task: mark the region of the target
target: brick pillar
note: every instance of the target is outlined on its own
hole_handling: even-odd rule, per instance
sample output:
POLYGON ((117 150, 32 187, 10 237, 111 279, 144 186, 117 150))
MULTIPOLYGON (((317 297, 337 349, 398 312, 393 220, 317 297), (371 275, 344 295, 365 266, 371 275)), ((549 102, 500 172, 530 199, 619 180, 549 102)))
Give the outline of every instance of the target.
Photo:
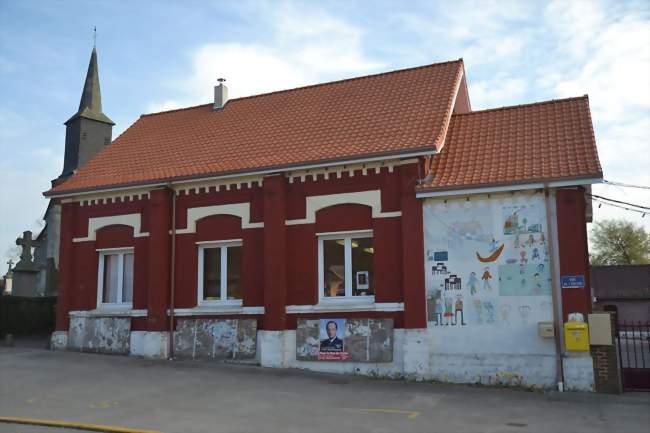
POLYGON ((283 175, 273 175, 264 178, 263 186, 264 198, 264 298, 265 314, 261 328, 265 330, 277 331, 286 329, 287 266, 286 229, 286 181, 283 175))
POLYGON ((419 173, 419 167, 417 163, 400 166, 401 192, 402 256, 402 285, 404 293, 404 328, 426 328, 427 324, 426 313, 426 299, 424 275, 424 242, 422 202, 415 197, 415 188, 419 173))
POLYGON ((148 277, 147 308, 148 312, 147 321, 147 331, 164 331, 168 330, 167 310, 169 306, 170 278, 171 238, 169 232, 171 228, 171 203, 173 191, 165 188, 151 191, 149 202, 149 217, 148 258, 148 277))
POLYGON ((579 312, 586 316, 591 310, 591 294, 589 274, 589 262, 586 223, 586 205, 583 188, 574 188, 572 189, 558 189, 556 201, 557 211, 558 245, 560 262, 559 267, 561 275, 583 275, 585 279, 585 288, 576 288, 562 289, 563 321, 567 321, 568 313, 579 312))
POLYGON ((590 348, 593 361, 594 376, 595 392, 605 393, 622 394, 621 368, 620 367, 617 340, 617 317, 616 313, 603 313, 609 314, 612 334, 612 345, 591 345, 590 348))
POLYGON ((57 293, 56 316, 56 331, 64 331, 68 330, 69 324, 69 315, 71 299, 70 294, 73 290, 74 278, 74 269, 73 244, 74 212, 76 204, 72 203, 63 203, 61 211, 60 240, 59 253, 59 277, 57 293))

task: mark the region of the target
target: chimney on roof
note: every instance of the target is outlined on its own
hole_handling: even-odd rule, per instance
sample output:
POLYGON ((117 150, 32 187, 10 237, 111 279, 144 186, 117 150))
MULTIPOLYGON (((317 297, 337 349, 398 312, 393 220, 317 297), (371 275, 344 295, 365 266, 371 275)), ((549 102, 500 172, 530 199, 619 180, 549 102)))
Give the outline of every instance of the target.
POLYGON ((219 84, 214 87, 214 98, 213 111, 221 110, 224 107, 228 100, 228 90, 224 83, 225 83, 226 79, 224 78, 218 78, 219 84))

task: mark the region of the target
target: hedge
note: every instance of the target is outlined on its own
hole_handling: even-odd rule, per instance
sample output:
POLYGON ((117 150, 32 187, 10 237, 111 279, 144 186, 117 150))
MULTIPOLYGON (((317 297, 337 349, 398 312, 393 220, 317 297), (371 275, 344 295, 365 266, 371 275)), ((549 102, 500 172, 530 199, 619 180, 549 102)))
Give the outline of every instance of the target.
POLYGON ((30 297, 0 296, 0 338, 3 338, 8 333, 15 335, 45 335, 54 331, 55 323, 55 315, 56 297, 30 297))

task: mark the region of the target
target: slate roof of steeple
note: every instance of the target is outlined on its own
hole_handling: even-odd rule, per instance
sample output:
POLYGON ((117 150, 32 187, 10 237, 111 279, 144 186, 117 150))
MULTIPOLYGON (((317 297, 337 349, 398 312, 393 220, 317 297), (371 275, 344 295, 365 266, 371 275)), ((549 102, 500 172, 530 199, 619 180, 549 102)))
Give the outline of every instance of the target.
POLYGON ((113 125, 115 123, 102 112, 101 93, 100 86, 96 47, 93 47, 82 94, 78 111, 64 124, 67 124, 74 119, 80 117, 86 118, 113 125))

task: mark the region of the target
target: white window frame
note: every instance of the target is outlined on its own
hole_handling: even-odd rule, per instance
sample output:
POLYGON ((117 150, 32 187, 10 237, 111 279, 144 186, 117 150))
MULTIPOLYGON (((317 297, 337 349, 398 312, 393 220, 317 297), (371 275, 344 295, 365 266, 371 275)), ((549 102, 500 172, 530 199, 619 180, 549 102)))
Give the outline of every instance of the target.
POLYGON ((373 238, 373 230, 360 230, 358 231, 348 231, 321 233, 317 233, 318 241, 318 275, 319 303, 328 304, 333 304, 340 303, 344 304, 355 303, 375 303, 375 295, 352 296, 353 279, 352 270, 352 238, 373 238), (344 239, 344 254, 345 276, 344 286, 345 288, 345 296, 325 296, 325 289, 324 284, 325 278, 323 241, 328 240, 339 240, 344 239))
POLYGON ((227 251, 229 247, 243 247, 242 239, 229 239, 231 240, 213 241, 197 242, 198 250, 197 295, 197 306, 243 306, 243 299, 231 300, 227 299, 227 251), (205 300, 203 295, 204 287, 204 249, 220 248, 221 277, 220 286, 220 300, 205 300))
MULTIPOLYGON (((128 310, 132 309, 132 302, 122 302, 123 293, 124 287, 123 287, 124 257, 125 254, 134 254, 134 247, 122 247, 120 248, 109 248, 96 250, 99 254, 98 272, 97 281, 97 309, 111 309, 128 310), (117 279, 118 283, 117 296, 117 303, 103 303, 104 281, 104 270, 105 256, 108 255, 118 255, 118 274, 117 279)), ((134 274, 135 272, 135 255, 134 257, 134 274)))

